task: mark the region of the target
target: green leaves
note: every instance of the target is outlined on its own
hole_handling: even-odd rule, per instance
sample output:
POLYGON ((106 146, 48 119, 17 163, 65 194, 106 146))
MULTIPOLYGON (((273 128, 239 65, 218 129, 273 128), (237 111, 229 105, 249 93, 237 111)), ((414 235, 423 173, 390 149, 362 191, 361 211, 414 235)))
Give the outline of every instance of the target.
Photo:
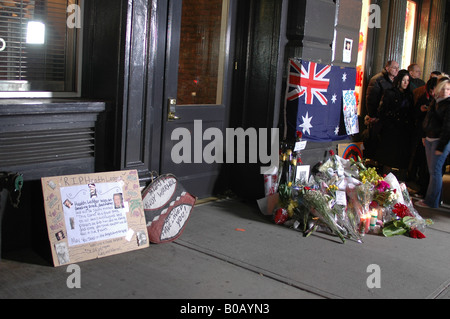
POLYGON ((414 217, 407 216, 401 219, 391 221, 385 224, 382 232, 385 237, 391 237, 397 235, 402 235, 410 231, 412 226, 415 221, 414 217))

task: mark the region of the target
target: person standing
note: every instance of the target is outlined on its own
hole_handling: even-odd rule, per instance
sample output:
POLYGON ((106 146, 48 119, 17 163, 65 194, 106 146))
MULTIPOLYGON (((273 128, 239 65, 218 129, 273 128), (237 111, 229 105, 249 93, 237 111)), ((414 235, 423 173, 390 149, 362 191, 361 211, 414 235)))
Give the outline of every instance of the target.
MULTIPOLYGON (((413 90, 414 102, 415 106, 416 105, 418 98, 422 96, 422 95, 426 93, 426 85, 424 85, 422 86, 417 88, 413 90)), ((439 77, 442 73, 439 71, 434 71, 430 73, 429 79, 430 79, 434 77, 435 78, 439 77)))
POLYGON ((437 77, 431 77, 426 84, 426 91, 415 101, 414 112, 414 121, 413 144, 411 159, 408 171, 409 181, 417 183, 419 188, 417 194, 423 198, 425 196, 427 189, 429 180, 429 176, 425 150, 422 140, 424 134, 423 127, 423 123, 429 107, 434 99, 434 91, 437 84, 437 77))
POLYGON ((399 66, 398 62, 392 60, 387 62, 383 70, 371 78, 366 91, 366 114, 364 122, 367 128, 363 134, 364 142, 364 157, 369 158, 373 158, 378 141, 378 133, 377 129, 378 115, 378 108, 383 95, 386 90, 393 87, 393 80, 397 75, 399 70, 399 66))
POLYGON ((410 75, 410 87, 412 92, 416 89, 426 84, 421 78, 422 74, 422 70, 418 64, 414 63, 408 66, 408 70, 410 75))
POLYGON ((387 173, 391 172, 392 168, 398 168, 400 171, 399 179, 406 180, 406 173, 409 162, 411 147, 411 139, 414 121, 413 112, 413 98, 412 93, 409 87, 410 79, 408 70, 400 70, 394 80, 393 84, 393 88, 386 90, 384 94, 378 110, 379 122, 381 126, 380 133, 380 142, 376 149, 375 159, 383 166, 383 173, 387 173))
POLYGON ((430 106, 423 125, 426 138, 423 139, 426 152, 428 168, 430 176, 429 183, 426 195, 424 199, 415 203, 416 206, 428 208, 438 208, 441 200, 442 186, 443 181, 442 174, 443 167, 450 152, 450 79, 447 74, 438 78, 438 83, 435 89, 435 100, 430 106))

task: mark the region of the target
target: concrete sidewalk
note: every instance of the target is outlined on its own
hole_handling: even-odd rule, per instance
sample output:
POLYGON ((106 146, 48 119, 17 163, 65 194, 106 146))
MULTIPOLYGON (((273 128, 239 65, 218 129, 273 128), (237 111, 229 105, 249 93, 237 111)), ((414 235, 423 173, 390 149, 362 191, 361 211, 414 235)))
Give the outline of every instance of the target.
POLYGON ((418 210, 424 217, 433 219, 435 224, 426 230, 426 239, 419 240, 403 236, 389 238, 373 235, 365 235, 363 245, 349 240, 343 245, 337 237, 317 232, 305 239, 300 232, 274 224, 259 212, 256 204, 230 199, 198 205, 194 208, 184 233, 177 241, 168 244, 152 245, 146 249, 80 263, 81 277, 81 289, 69 289, 66 284, 69 274, 66 267, 53 268, 48 260, 32 252, 19 252, 5 256, 0 262, 0 298, 107 298, 198 299, 286 299, 359 298, 450 298, 450 210, 418 210), (369 288, 366 283, 370 275, 367 268, 374 264, 380 266, 381 288, 369 288))

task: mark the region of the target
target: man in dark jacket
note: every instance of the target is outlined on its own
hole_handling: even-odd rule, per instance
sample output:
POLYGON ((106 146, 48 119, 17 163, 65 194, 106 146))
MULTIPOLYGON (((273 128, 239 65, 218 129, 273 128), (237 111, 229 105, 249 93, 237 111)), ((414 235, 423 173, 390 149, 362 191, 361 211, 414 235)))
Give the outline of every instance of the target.
POLYGON ((364 157, 369 158, 373 158, 377 142, 376 124, 378 121, 378 108, 385 90, 392 88, 394 79, 397 75, 399 70, 399 64, 395 61, 388 61, 385 67, 382 71, 371 78, 366 91, 366 110, 367 114, 364 123, 368 128, 364 137, 364 157))
POLYGON ((386 89, 392 88, 394 79, 397 75, 399 70, 399 66, 398 62, 394 61, 388 61, 384 69, 379 73, 372 77, 368 85, 366 93, 366 103, 367 115, 371 118, 377 118, 377 111, 383 94, 386 89))
POLYGON ((416 89, 427 84, 421 79, 422 73, 422 71, 419 65, 415 63, 412 64, 408 66, 408 70, 410 75, 410 87, 412 92, 416 89))

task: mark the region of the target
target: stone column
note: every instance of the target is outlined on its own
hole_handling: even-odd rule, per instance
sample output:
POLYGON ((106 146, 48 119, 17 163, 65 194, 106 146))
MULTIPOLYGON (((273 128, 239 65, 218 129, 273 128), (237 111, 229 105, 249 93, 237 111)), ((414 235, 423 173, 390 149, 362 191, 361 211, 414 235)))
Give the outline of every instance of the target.
POLYGON ((433 0, 431 3, 429 19, 428 35, 426 45, 425 62, 423 66, 424 77, 428 78, 429 74, 435 70, 442 71, 443 65, 443 54, 446 33, 446 28, 444 19, 445 13, 446 1, 442 0, 433 0))
POLYGON ((407 1, 403 0, 391 0, 389 6, 389 12, 387 34, 386 41, 385 62, 392 60, 396 60, 401 66, 402 62, 403 45, 405 26, 405 16, 407 4, 407 1))

